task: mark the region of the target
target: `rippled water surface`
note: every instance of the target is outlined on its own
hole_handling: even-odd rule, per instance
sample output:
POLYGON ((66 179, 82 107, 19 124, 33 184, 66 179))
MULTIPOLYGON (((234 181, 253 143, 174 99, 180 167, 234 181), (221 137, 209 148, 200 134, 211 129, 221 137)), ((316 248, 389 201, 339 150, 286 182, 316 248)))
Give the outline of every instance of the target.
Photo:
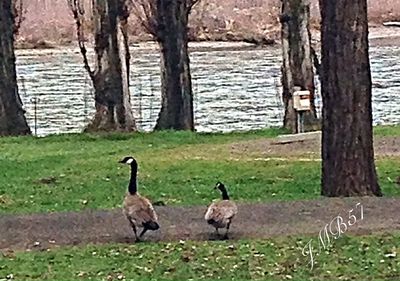
MULTIPOLYGON (((205 51, 197 48, 191 52, 191 64, 193 83, 196 130, 204 132, 247 130, 281 125, 283 114, 282 102, 279 97, 280 88, 279 83, 280 75, 281 51, 277 46, 263 49, 245 50, 214 49, 205 51)), ((29 123, 33 131, 36 125, 38 135, 81 131, 90 119, 94 111, 94 103, 91 91, 91 84, 82 65, 82 61, 79 51, 73 48, 63 48, 46 50, 17 50, 17 67, 20 91, 29 123)), ((156 46, 152 44, 146 44, 131 47, 131 85, 132 105, 140 131, 148 131, 153 129, 160 107, 159 57, 156 46)), ((373 111, 375 124, 387 124, 400 123, 400 47, 379 47, 370 47, 371 65, 373 81, 373 111)), ((207 43, 211 47, 222 46, 217 43, 207 43)), ((199 43, 192 45, 199 47, 199 43)))

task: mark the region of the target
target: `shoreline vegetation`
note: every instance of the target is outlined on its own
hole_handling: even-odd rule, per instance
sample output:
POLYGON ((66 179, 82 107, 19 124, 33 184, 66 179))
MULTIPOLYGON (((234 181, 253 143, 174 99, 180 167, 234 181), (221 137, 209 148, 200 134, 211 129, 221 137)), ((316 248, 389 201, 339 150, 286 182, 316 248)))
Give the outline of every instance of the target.
MULTIPOLYGON (((245 42, 261 46, 279 44, 281 31, 278 17, 280 12, 280 0, 230 0, 221 2, 216 0, 204 0, 195 6, 190 17, 189 41, 194 42, 245 42)), ((48 0, 31 0, 26 2, 24 19, 16 40, 16 48, 37 49, 65 46, 77 45, 75 25, 67 4, 66 0, 52 0, 51 4, 48 0)), ((382 28, 384 22, 400 20, 400 5, 396 5, 388 0, 381 0, 377 1, 368 1, 369 7, 370 28, 382 28)), ((133 14, 129 17, 129 26, 128 30, 131 44, 136 43, 152 41, 152 36, 145 32, 133 14)), ((320 20, 317 0, 311 0, 311 19, 310 26, 313 33, 318 33, 320 20)), ((91 34, 91 24, 88 20, 84 26, 86 35, 91 34)), ((87 39, 91 42, 90 35, 87 39)))
MULTIPOLYGON (((212 47, 206 45, 202 46, 188 46, 192 51, 227 50, 235 51, 240 50, 249 50, 271 46, 279 46, 281 43, 279 35, 273 38, 253 37, 251 35, 246 37, 241 34, 237 36, 213 38, 212 40, 202 40, 194 38, 195 39, 189 41, 189 44, 202 43, 209 43, 213 45, 212 47), (215 43, 221 43, 221 46, 215 46, 215 43)), ((370 27, 370 34, 369 39, 370 45, 389 46, 400 46, 400 34, 398 31, 400 28, 396 27, 386 27, 382 25, 374 25, 370 27)), ((63 48, 64 47, 71 48, 78 47, 77 42, 71 40, 58 42, 45 40, 33 41, 25 41, 17 39, 15 45, 15 50, 39 50, 63 48)), ((145 39, 147 40, 131 41, 129 42, 130 46, 149 43, 157 45, 157 42, 150 38, 145 39)), ((320 45, 320 34, 319 30, 312 30, 313 45, 320 45)), ((87 39, 87 48, 90 49, 93 47, 91 41, 87 39)))

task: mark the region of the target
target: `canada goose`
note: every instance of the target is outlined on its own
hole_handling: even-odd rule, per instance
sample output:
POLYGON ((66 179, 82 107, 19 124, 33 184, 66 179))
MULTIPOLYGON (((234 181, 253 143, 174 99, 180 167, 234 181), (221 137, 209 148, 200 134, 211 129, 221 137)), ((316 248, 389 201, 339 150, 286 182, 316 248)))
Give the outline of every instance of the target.
POLYGON ((228 240, 228 234, 229 228, 233 218, 237 214, 238 210, 236 204, 230 199, 227 191, 225 185, 220 182, 218 182, 215 187, 215 189, 219 189, 222 194, 222 200, 212 203, 208 208, 204 218, 207 222, 209 224, 215 227, 218 235, 219 235, 218 228, 226 228, 226 232, 223 238, 228 240))
POLYGON ((123 206, 123 213, 127 218, 132 228, 136 238, 136 242, 139 242, 144 233, 148 230, 155 230, 159 229, 158 219, 154 209, 150 201, 146 198, 138 194, 137 189, 137 173, 138 165, 136 160, 132 157, 128 156, 121 160, 120 163, 126 164, 131 166, 131 175, 127 193, 124 199, 123 206), (137 227, 144 227, 138 238, 137 236, 137 227))

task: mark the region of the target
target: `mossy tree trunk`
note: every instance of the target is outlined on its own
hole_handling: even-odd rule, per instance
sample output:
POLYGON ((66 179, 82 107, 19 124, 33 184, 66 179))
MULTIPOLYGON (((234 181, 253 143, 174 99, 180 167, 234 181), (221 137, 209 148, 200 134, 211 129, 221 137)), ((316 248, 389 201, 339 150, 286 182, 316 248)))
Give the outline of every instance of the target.
POLYGON ((14 9, 12 0, 2 0, 0 3, 0 136, 13 135, 26 135, 31 133, 24 114, 26 112, 23 110, 22 103, 18 91, 15 60, 14 45, 14 31, 16 31, 14 9))
POLYGON ((283 62, 282 71, 283 99, 285 108, 284 123, 284 127, 288 129, 293 133, 297 133, 297 115, 293 105, 293 97, 294 87, 298 87, 304 90, 309 90, 311 95, 311 111, 304 114, 305 128, 310 128, 316 124, 317 118, 314 100, 315 89, 314 80, 313 60, 311 42, 311 37, 309 29, 310 11, 308 0, 282 0, 282 11, 281 18, 282 30, 281 30, 283 62))
POLYGON ((368 36, 367 0, 354 0, 350 1, 344 0, 320 0, 322 23, 322 67, 321 76, 323 105, 322 158, 322 196, 347 196, 382 195, 378 182, 374 160, 372 123, 372 112, 371 77, 369 57, 368 36))
POLYGON ((86 131, 132 131, 136 130, 136 126, 131 107, 129 87, 129 68, 130 56, 128 45, 127 22, 129 15, 126 0, 92 0, 92 14, 94 29, 95 49, 95 67, 92 72, 86 56, 85 39, 83 35, 83 30, 82 21, 84 20, 82 9, 79 5, 84 5, 77 0, 69 0, 71 9, 77 24, 78 36, 78 40, 84 59, 84 63, 93 83, 95 98, 95 105, 96 111, 93 119, 86 129, 86 131))

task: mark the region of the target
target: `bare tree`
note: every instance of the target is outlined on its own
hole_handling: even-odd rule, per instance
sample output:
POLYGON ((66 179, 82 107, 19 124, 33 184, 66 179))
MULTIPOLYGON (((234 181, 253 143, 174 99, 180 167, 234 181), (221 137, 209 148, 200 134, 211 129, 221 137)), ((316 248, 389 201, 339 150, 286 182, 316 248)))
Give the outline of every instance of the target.
POLYGON ((378 182, 374 160, 372 125, 372 97, 371 90, 372 86, 369 56, 367 6, 367 0, 320 0, 322 24, 322 53, 321 76, 323 105, 322 159, 322 195, 329 196, 347 196, 382 195, 378 182))
POLYGON ((191 77, 188 50, 188 21, 189 15, 193 7, 200 0, 131 0, 134 12, 145 29, 155 37, 160 47, 160 56, 162 100, 162 105, 155 129, 158 130, 166 129, 185 130, 194 130, 193 98, 191 77))
POLYGON ((95 66, 93 71, 89 63, 85 43, 86 39, 83 24, 85 20, 85 10, 83 0, 67 0, 76 22, 78 43, 83 59, 84 66, 90 76, 95 92, 95 104, 96 112, 92 121, 85 130, 90 131, 132 131, 136 130, 136 126, 131 107, 129 87, 129 69, 130 55, 128 45, 127 22, 130 12, 125 0, 92 0, 92 17, 94 28, 93 32, 94 36, 95 66))
POLYGON ((304 117, 306 127, 310 127, 315 124, 317 120, 316 110, 314 100, 315 88, 314 81, 313 58, 313 51, 311 45, 311 37, 309 29, 310 11, 310 5, 308 0, 282 0, 282 13, 280 18, 282 26, 282 46, 283 60, 282 71, 283 99, 285 107, 284 127, 295 133, 297 132, 297 115, 293 105, 293 97, 294 87, 298 87, 304 90, 310 90, 311 111, 306 113, 304 117))
POLYGON ((14 48, 14 34, 16 30, 15 11, 12 0, 2 0, 0 3, 0 136, 11 135, 25 135, 31 133, 25 117, 21 99, 18 93, 18 89, 16 75, 15 57, 14 48))

